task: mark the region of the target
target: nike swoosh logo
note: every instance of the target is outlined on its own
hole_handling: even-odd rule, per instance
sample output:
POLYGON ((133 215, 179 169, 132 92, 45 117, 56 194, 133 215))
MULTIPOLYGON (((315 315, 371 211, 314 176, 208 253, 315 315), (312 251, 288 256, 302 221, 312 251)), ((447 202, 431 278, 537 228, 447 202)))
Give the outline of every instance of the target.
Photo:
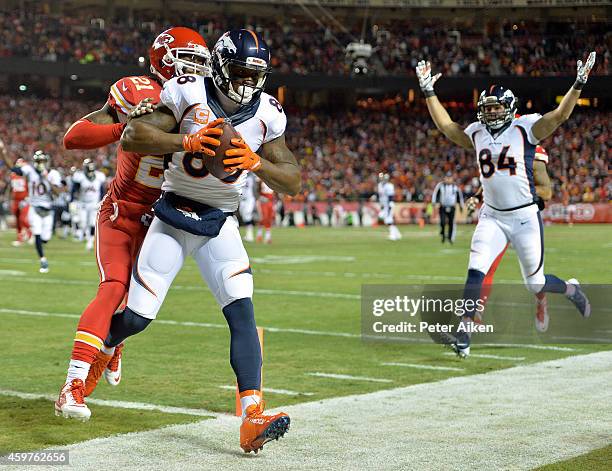
POLYGON ((128 89, 124 83, 122 86, 123 91, 126 92, 128 91, 128 89))
POLYGON ((523 225, 529 222, 530 221, 525 221, 523 222, 519 223, 522 225, 523 225))

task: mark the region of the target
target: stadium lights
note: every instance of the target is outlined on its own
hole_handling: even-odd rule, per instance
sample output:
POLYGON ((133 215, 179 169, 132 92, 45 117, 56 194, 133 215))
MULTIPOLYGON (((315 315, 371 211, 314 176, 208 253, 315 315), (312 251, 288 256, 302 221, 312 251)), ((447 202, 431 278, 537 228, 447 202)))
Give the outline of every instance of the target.
POLYGON ((141 55, 138 59, 139 64, 143 65, 145 62, 145 58, 142 56, 141 55))
POLYGON ((70 74, 70 79, 74 81, 75 81, 79 78, 78 77, 76 74, 72 74, 71 76, 70 74))
POLYGON ((23 84, 22 84, 18 86, 19 90, 19 91, 23 92, 27 91, 27 85, 23 84))

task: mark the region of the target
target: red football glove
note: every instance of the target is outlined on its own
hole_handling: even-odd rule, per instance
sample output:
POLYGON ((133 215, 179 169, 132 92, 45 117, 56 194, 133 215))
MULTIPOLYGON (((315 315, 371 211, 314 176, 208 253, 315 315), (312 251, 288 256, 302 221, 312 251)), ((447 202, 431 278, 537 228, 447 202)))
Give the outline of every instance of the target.
POLYGON ((220 137, 223 133, 222 129, 215 127, 223 122, 223 118, 219 118, 209 123, 203 128, 192 134, 185 135, 183 138, 183 147, 185 151, 193 153, 202 153, 211 157, 215 157, 215 150, 220 144, 219 140, 214 137, 220 137))
POLYGON ((233 158, 227 158, 223 160, 226 172, 232 172, 237 169, 241 169, 253 171, 256 171, 262 166, 260 158, 257 154, 253 152, 243 139, 232 139, 231 144, 237 148, 229 149, 225 152, 226 157, 235 157, 233 158))

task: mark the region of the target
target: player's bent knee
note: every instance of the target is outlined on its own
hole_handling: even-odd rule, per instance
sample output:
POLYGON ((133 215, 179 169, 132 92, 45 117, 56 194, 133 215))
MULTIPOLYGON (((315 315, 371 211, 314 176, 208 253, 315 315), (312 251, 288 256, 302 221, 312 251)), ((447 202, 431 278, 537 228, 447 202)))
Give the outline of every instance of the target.
POLYGON ((175 270, 177 263, 181 263, 182 257, 182 247, 174 238, 168 235, 158 233, 151 237, 151 243, 150 248, 155 248, 155 250, 149 250, 141 252, 138 262, 138 268, 142 271, 153 272, 162 275, 168 274, 175 270))
POLYGON ((237 300, 244 298, 251 298, 253 294, 253 279, 250 267, 244 269, 237 272, 227 268, 223 271, 222 276, 223 284, 219 292, 218 301, 222 308, 237 300))
POLYGON ((525 279, 525 285, 528 290, 533 293, 536 294, 540 293, 544 287, 545 281, 544 276, 533 276, 525 279))

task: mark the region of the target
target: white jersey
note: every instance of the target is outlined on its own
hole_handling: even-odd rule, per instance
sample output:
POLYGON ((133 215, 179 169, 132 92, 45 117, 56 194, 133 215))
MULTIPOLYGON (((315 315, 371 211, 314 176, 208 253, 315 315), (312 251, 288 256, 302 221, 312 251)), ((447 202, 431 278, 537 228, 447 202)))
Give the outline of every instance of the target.
POLYGON ((241 202, 249 203, 250 202, 255 201, 256 197, 255 196, 256 176, 252 173, 248 173, 244 183, 244 185, 241 197, 241 202))
POLYGON ((536 195, 533 172, 533 168, 537 145, 539 141, 533 136, 532 126, 542 116, 538 114, 530 114, 515 118, 503 132, 495 137, 490 134, 485 125, 479 122, 472 123, 465 129, 465 133, 469 136, 473 143, 476 153, 480 170, 480 179, 483 189, 484 203, 496 210, 510 210, 529 205, 533 202, 536 195))
POLYGON ((44 177, 30 165, 28 164, 21 167, 21 171, 28 181, 29 195, 29 201, 32 206, 48 209, 51 209, 53 204, 53 195, 51 190, 52 186, 61 186, 61 175, 57 170, 53 169, 49 170, 46 176, 44 177))
MULTIPOLYGON (((248 172, 238 171, 222 180, 210 175, 203 165, 201 157, 186 152, 175 152, 164 174, 162 189, 231 213, 237 209, 248 172)), ((212 80, 196 75, 185 75, 166 82, 160 97, 161 103, 170 109, 179 125, 179 133, 193 133, 217 118, 226 116, 216 98, 212 80)), ((262 93, 258 101, 244 108, 230 117, 232 124, 241 135, 253 152, 257 152, 261 145, 283 135, 286 127, 286 116, 278 101, 266 93, 262 93)))
POLYGON ((390 182, 378 182, 378 199, 380 206, 387 207, 391 203, 393 203, 395 194, 395 190, 394 185, 390 182))
POLYGON ((72 178, 72 183, 80 185, 76 196, 77 202, 87 205, 95 205, 100 202, 102 195, 102 189, 106 181, 106 177, 101 171, 95 171, 94 174, 93 179, 88 178, 83 171, 79 171, 75 172, 72 178))

